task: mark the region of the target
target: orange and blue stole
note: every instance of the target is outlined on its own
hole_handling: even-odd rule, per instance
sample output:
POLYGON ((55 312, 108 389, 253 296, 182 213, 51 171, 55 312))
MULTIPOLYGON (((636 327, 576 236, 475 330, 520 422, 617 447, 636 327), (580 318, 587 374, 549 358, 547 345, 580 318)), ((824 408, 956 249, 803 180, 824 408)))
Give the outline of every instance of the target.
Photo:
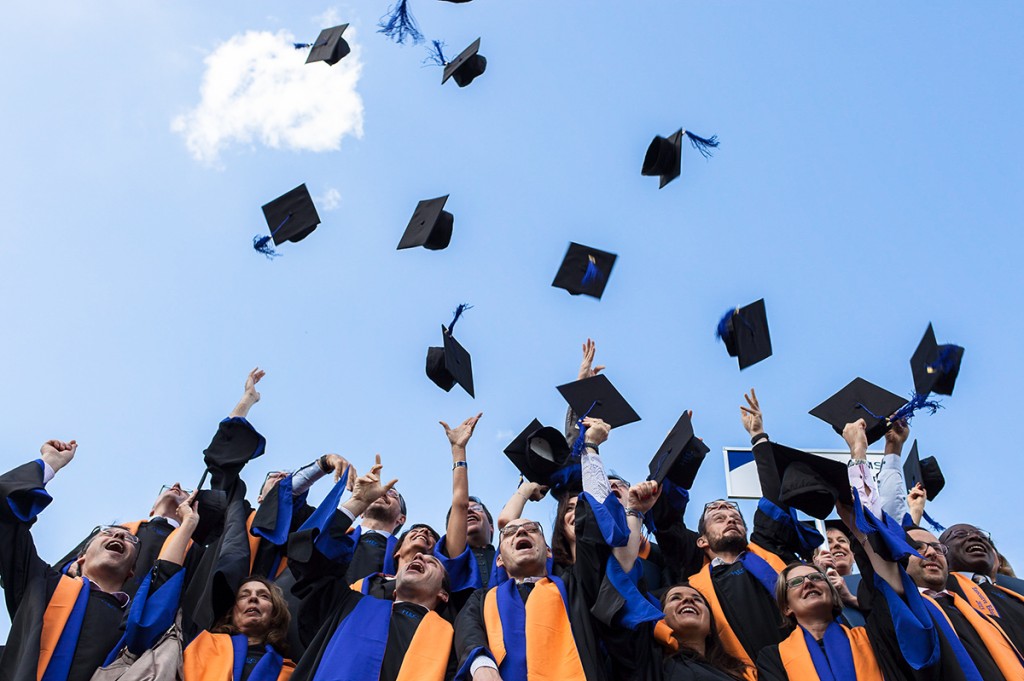
POLYGON ((826 629, 824 637, 824 650, 808 631, 799 625, 779 646, 780 657, 790 679, 803 681, 815 679, 822 681, 882 681, 883 677, 865 630, 859 627, 852 629, 833 621, 826 629))

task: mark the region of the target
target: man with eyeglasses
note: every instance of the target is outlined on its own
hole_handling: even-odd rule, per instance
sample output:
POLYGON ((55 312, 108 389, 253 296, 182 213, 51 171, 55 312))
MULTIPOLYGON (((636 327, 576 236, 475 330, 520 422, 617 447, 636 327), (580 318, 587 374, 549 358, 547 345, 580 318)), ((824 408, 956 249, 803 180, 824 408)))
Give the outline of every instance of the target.
MULTIPOLYGON (((0 476, 0 577, 12 626, 0 663, 0 679, 41 679, 49 681, 88 681, 93 673, 118 646, 123 632, 123 621, 131 597, 124 591, 125 583, 134 575, 140 540, 125 526, 105 526, 98 529, 76 560, 76 576, 68 576, 51 567, 38 556, 30 530, 38 515, 52 500, 44 486, 75 457, 78 444, 74 441, 50 440, 42 445, 39 458, 0 476)), ((150 571, 149 601, 158 598, 161 586, 180 571, 180 567, 157 561, 150 571)))

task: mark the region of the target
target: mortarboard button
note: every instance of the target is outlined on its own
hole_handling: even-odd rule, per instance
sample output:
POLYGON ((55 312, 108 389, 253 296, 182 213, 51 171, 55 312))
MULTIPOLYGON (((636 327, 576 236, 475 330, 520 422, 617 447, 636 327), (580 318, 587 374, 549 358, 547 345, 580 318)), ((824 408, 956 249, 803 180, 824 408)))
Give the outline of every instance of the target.
POLYGON ((848 504, 853 503, 846 464, 826 458, 774 443, 770 443, 780 480, 780 501, 787 506, 798 509, 816 518, 823 520, 829 516, 838 501, 848 504))
POLYGON ((457 308, 453 319, 449 327, 442 326, 443 347, 434 347, 428 348, 426 363, 426 374, 437 385, 447 392, 457 383, 464 388, 470 396, 475 398, 470 354, 459 344, 452 334, 455 325, 464 311, 472 307, 461 303, 457 308))
POLYGON ((594 376, 559 386, 557 389, 576 414, 581 418, 585 416, 602 419, 614 428, 641 420, 639 416, 616 389, 604 374, 594 376))
POLYGON ((764 299, 760 299, 750 305, 730 311, 720 319, 715 335, 725 343, 729 356, 738 357, 739 367, 742 370, 771 356, 772 352, 771 342, 766 313, 764 299))
POLYGON ((449 78, 454 78, 459 87, 464 87, 468 85, 477 77, 483 74, 486 69, 486 58, 478 53, 481 41, 479 37, 453 60, 444 66, 442 84, 446 83, 449 78))
POLYGON ((935 336, 932 325, 929 323, 925 333, 910 361, 916 392, 922 395, 933 393, 945 395, 952 395, 953 390, 964 352, 964 348, 954 344, 938 345, 935 336))
POLYGON ((300 241, 310 234, 321 222, 305 183, 301 185, 261 207, 267 223, 271 231, 270 236, 256 236, 253 240, 254 249, 270 257, 277 255, 268 244, 271 239, 276 247, 287 241, 296 242, 300 241))
POLYGON ((399 250, 422 246, 430 250, 440 250, 445 248, 449 245, 453 230, 453 214, 443 210, 449 195, 445 195, 434 199, 424 200, 419 202, 397 248, 399 250))
POLYGON ((659 188, 662 188, 681 174, 682 144, 683 137, 688 138, 694 148, 706 158, 711 156, 711 149, 719 147, 719 143, 716 135, 709 138, 704 138, 687 131, 681 129, 667 138, 657 135, 651 142, 646 153, 642 167, 641 174, 645 176, 660 176, 659 188))
POLYGON ((810 414, 830 424, 838 434, 842 434, 845 425, 864 418, 866 425, 868 443, 875 442, 889 430, 892 424, 888 417, 907 404, 907 400, 870 383, 862 378, 856 378, 838 392, 810 411, 810 414))
POLYGON ((310 52, 305 63, 309 64, 317 61, 323 61, 332 66, 350 53, 350 46, 341 36, 350 24, 345 24, 331 28, 323 29, 314 44, 308 45, 296 44, 296 48, 307 47, 311 48, 310 52))
POLYGON ((603 293, 612 269, 617 259, 617 255, 571 242, 553 282, 552 286, 564 289, 573 295, 584 294, 600 299, 603 293))
POLYGON ((685 411, 670 432, 650 463, 648 480, 654 480, 660 485, 666 477, 676 485, 685 489, 691 489, 697 473, 706 455, 710 450, 699 438, 695 437, 689 413, 685 411))
POLYGON ((551 486, 551 476, 569 462, 570 454, 569 446, 561 432, 552 427, 545 427, 535 418, 503 451, 527 480, 543 485, 551 486))

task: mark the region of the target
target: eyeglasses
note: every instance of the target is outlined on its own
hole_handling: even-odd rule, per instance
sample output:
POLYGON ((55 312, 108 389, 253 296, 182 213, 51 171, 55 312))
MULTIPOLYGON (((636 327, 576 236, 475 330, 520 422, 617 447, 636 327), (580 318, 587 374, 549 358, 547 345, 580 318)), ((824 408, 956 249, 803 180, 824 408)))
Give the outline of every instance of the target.
POLYGON ((288 476, 290 474, 285 471, 272 471, 267 473, 263 482, 261 489, 266 486, 273 476, 274 477, 281 479, 288 476))
POLYGON ((920 552, 926 547, 930 547, 935 553, 940 554, 944 556, 948 554, 948 547, 942 543, 936 542, 923 542, 915 540, 911 542, 911 547, 920 552))
POLYGON ((98 535, 114 538, 125 542, 134 546, 138 545, 140 541, 138 537, 128 531, 126 528, 114 526, 104 526, 98 531, 98 535))
POLYGON ((971 536, 976 536, 982 539, 991 545, 992 541, 991 535, 990 533, 979 528, 974 528, 972 529, 958 529, 951 532, 947 535, 947 541, 956 541, 965 539, 971 536))
POLYGON ((787 587, 792 589, 799 587, 806 581, 817 583, 823 583, 827 581, 827 578, 822 574, 818 572, 813 572, 807 574, 791 578, 786 580, 787 587))
POLYGON ((740 511, 738 503, 726 500, 716 500, 705 504, 703 513, 705 514, 710 511, 717 510, 734 510, 738 512, 740 511))
POLYGON ((166 484, 161 486, 158 496, 161 496, 167 492, 174 490, 180 490, 180 492, 186 496, 192 495, 193 490, 184 489, 179 486, 167 485, 166 484))
POLYGON ((397 499, 398 499, 400 495, 398 491, 392 488, 387 491, 387 496, 397 499))
POLYGON ((517 532, 521 530, 527 533, 537 533, 543 535, 543 529, 540 523, 531 521, 513 525, 506 525, 500 532, 502 538, 508 538, 514 536, 517 532))
POLYGON ((484 508, 482 504, 476 503, 470 503, 467 508, 467 512, 468 511, 479 513, 484 513, 484 508))

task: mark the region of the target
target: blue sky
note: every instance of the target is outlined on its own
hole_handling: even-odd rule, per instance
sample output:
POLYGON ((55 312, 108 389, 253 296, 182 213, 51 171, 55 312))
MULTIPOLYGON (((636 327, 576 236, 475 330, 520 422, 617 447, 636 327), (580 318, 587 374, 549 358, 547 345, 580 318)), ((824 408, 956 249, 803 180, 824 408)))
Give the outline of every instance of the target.
MULTIPOLYGON (((1024 8, 1014 3, 847 4, 706 2, 581 3, 409 0, 425 35, 446 41, 449 58, 480 36, 488 71, 467 88, 440 84, 440 68, 422 66, 423 46, 396 46, 374 31, 387 3, 367 0, 345 4, 89 2, 13 4, 0 30, 3 64, 1 196, 7 215, 3 245, 4 465, 32 459, 46 438, 78 438, 77 460, 49 486, 55 500, 35 528, 40 553, 55 559, 97 523, 142 517, 163 482, 196 483, 202 471, 201 452, 256 364, 268 372, 251 420, 268 437, 268 452, 245 476, 255 486, 269 468, 296 467, 327 451, 343 454, 365 469, 378 451, 408 500, 412 519, 442 525, 450 491, 450 456, 439 418, 452 423, 485 412, 470 448, 471 488, 497 512, 518 481, 501 450, 533 417, 560 426, 565 406, 554 386, 574 379, 582 341, 592 336, 608 375, 644 419, 613 433, 602 453, 610 465, 635 481, 682 409, 693 408, 696 430, 714 450, 692 491, 697 503, 725 494, 720 447, 745 444, 737 410, 744 390, 757 387, 772 438, 800 448, 839 448, 843 441, 806 412, 857 375, 904 395, 913 388, 908 360, 930 320, 940 341, 967 347, 960 377, 943 410, 913 423, 923 454, 939 457, 948 485, 929 510, 940 522, 970 521, 989 529, 1011 561, 1021 564, 1017 402, 1021 316, 1022 67, 1017 36, 1024 8), (322 226, 271 263, 251 249, 251 237, 266 230, 259 206, 304 181, 318 203, 322 226), (723 310, 765 297, 775 355, 742 373, 712 334, 723 310), (438 390, 423 374, 424 355, 461 302, 473 303, 455 334, 473 357, 478 398, 438 390), (549 285, 570 240, 619 254, 603 300, 573 297, 549 285), (710 162, 687 149, 681 178, 662 189, 638 172, 649 141, 684 127, 723 143, 710 162), (445 194, 456 222, 452 244, 442 252, 394 250, 417 201, 445 194), (290 40, 313 41, 321 27, 346 21, 353 54, 331 69, 283 49, 290 40)), ((531 514, 549 521, 547 502, 531 514)))

